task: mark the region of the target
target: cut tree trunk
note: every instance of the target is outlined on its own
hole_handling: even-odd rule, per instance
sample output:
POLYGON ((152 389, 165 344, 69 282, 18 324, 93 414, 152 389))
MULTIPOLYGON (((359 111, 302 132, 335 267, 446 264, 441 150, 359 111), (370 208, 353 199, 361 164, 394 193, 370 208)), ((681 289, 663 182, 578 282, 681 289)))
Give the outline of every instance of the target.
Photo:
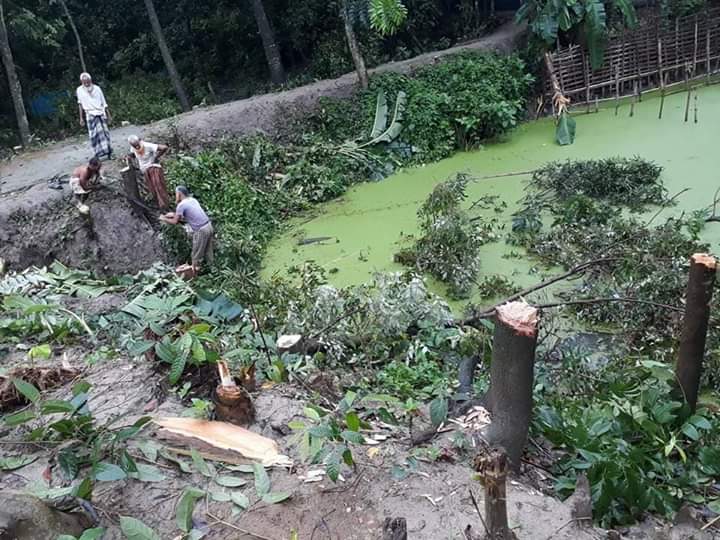
POLYGON ((534 373, 534 361, 538 327, 537 309, 524 302, 511 302, 497 308, 493 342, 489 399, 489 405, 492 412, 492 422, 487 431, 487 439, 491 446, 504 448, 514 470, 519 470, 522 454, 527 438, 532 411, 532 396, 534 373))
POLYGON ((276 84, 283 84, 286 80, 286 76, 278 46, 276 41, 274 32, 270 24, 265 11, 263 0, 252 0, 253 6, 254 14, 263 45, 264 51, 269 68, 272 82, 276 84))
POLYGON ((349 48, 358 77, 360 85, 364 89, 368 87, 369 80, 368 73, 362 53, 353 26, 349 11, 347 0, 343 0, 341 5, 342 13, 342 18, 344 22, 344 28, 349 48))
POLYGON ((506 453, 501 449, 492 449, 490 453, 476 460, 475 467, 484 484, 485 520, 489 540, 514 540, 515 536, 508 525, 507 510, 506 483, 509 463, 506 453))
POLYGON ((16 116, 19 134, 23 146, 29 145, 30 141, 30 130, 23 98, 21 84, 18 77, 9 41, 9 38, 4 16, 3 0, 0 0, 0 53, 7 76, 9 89, 11 96, 16 116))
POLYGON ((247 391, 243 388, 237 385, 230 374, 227 364, 223 361, 219 361, 217 365, 221 383, 217 387, 215 393, 215 407, 216 415, 219 420, 242 426, 248 425, 254 422, 255 416, 255 410, 252 399, 247 391))
POLYGON ((133 167, 125 167, 121 172, 123 191, 126 197, 132 205, 134 211, 138 217, 145 216, 146 210, 143 206, 139 204, 142 199, 140 195, 137 180, 138 173, 139 171, 133 167))
POLYGON ((407 523, 405 518, 386 518, 383 527, 383 540, 408 540, 407 531, 407 523))
POLYGON ((709 320, 711 298, 716 275, 717 260, 708 254, 693 254, 691 260, 686 297, 686 305, 676 370, 676 377, 685 399, 693 412, 696 408, 709 320))
POLYGON ((76 40, 81 68, 82 72, 87 72, 87 69, 85 61, 83 48, 79 32, 78 31, 73 18, 66 4, 65 0, 59 0, 60 3, 67 18, 72 31, 76 40))
POLYGON ((153 31, 155 35, 162 57, 180 103, 183 111, 189 111, 191 108, 190 103, 168 46, 166 42, 162 28, 154 5, 153 0, 144 0, 153 31))

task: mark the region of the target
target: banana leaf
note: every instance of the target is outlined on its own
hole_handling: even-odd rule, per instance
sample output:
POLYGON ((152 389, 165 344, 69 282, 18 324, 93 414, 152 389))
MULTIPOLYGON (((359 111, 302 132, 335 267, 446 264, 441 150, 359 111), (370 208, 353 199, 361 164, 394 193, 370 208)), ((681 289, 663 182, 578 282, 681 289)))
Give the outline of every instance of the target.
POLYGON ((573 144, 575 138, 576 126, 575 120, 564 109, 557 123, 556 132, 556 140, 559 145, 568 145, 573 144))
POLYGON ((359 146, 362 147, 376 144, 382 142, 389 143, 398 137, 402 129, 402 119, 407 100, 406 92, 400 91, 397 96, 393 118, 389 128, 378 136, 374 137, 369 141, 359 146))
POLYGON ((382 90, 378 93, 376 105, 376 110, 373 128, 369 139, 373 139, 380 136, 386 128, 388 117, 388 108, 385 94, 382 90))

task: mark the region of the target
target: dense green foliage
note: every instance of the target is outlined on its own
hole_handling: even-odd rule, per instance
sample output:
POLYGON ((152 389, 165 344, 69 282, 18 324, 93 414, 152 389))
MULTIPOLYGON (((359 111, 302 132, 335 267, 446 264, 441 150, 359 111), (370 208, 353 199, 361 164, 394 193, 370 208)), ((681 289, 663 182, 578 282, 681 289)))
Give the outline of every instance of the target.
MULTIPOLYGON (((380 179, 394 171, 397 166, 444 157, 458 149, 507 132, 519 119, 531 79, 523 70, 523 64, 518 58, 479 54, 463 54, 421 71, 416 78, 386 74, 371 80, 371 89, 349 100, 323 100, 322 107, 305 118, 293 118, 285 135, 278 143, 259 137, 225 142, 215 149, 192 157, 182 157, 168 164, 168 178, 171 186, 186 184, 209 212, 219 236, 218 262, 215 277, 225 271, 226 283, 244 298, 252 296, 262 253, 269 240, 285 218, 318 203, 341 195, 351 184, 370 179, 380 179), (407 90, 407 106, 403 115, 403 128, 393 142, 361 147, 354 140, 366 140, 373 124, 379 88, 391 96, 407 90), (425 106, 429 100, 440 106, 431 111, 425 106), (239 271, 241 275, 231 276, 226 273, 239 271)), ((188 245, 181 230, 167 229, 164 236, 172 251, 181 258, 186 257, 188 245)), ((468 278, 448 278, 460 295, 465 294, 469 285, 468 278)), ((478 225, 452 222, 474 233, 467 240, 482 241, 478 225)), ((435 210, 429 209, 425 221, 430 232, 435 210)), ((420 268, 427 271, 433 265, 426 257, 420 268)), ((462 220, 462 212, 453 211, 453 215, 462 220)), ((463 272, 457 264, 458 277, 463 272)))
POLYGON ((554 368, 543 367, 536 386, 537 400, 540 404, 535 421, 535 430, 543 435, 555 446, 564 450, 564 457, 554 466, 559 475, 556 486, 561 494, 571 494, 575 488, 577 475, 586 474, 592 487, 593 515, 604 527, 635 522, 647 511, 671 517, 683 502, 708 503, 716 510, 720 504, 712 486, 720 472, 719 430, 720 418, 706 409, 691 415, 672 397, 674 378, 672 367, 666 363, 648 360, 630 361, 618 360, 594 371, 590 380, 584 374, 590 366, 577 357, 573 357, 554 368))

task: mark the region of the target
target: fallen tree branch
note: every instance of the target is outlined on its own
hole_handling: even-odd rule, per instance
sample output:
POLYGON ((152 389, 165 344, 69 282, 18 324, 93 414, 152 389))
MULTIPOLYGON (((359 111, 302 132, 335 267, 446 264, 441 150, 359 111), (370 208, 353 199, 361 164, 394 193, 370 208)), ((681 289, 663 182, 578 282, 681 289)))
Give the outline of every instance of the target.
POLYGON ((546 309, 574 305, 590 305, 594 304, 615 302, 626 303, 641 304, 679 312, 684 312, 684 308, 676 306, 633 298, 615 297, 606 297, 602 298, 592 298, 572 300, 541 304, 533 304, 534 307, 538 309, 546 309))

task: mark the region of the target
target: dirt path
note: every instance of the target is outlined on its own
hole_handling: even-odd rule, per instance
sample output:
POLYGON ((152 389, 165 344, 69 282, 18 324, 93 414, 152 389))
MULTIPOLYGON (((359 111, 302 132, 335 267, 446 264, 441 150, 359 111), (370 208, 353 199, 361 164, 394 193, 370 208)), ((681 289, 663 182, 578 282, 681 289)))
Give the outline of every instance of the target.
MULTIPOLYGON (((127 149, 126 139, 131 134, 145 135, 156 134, 163 136, 175 130, 191 140, 202 141, 226 135, 247 135, 259 132, 273 134, 283 127, 282 115, 288 111, 313 107, 321 97, 349 97, 356 89, 356 77, 353 72, 335 79, 318 81, 314 83, 282 92, 260 95, 246 99, 209 107, 199 108, 172 118, 141 127, 131 125, 111 129, 111 136, 116 153, 122 155, 127 149)), ((67 174, 92 156, 86 137, 76 137, 49 146, 45 148, 20 155, 0 166, 0 205, 3 205, 2 195, 24 189, 47 180, 56 174, 67 174)), ((435 63, 443 57, 463 51, 472 50, 496 51, 506 53, 511 52, 524 29, 512 23, 506 23, 491 35, 453 48, 421 55, 404 61, 388 63, 373 69, 370 73, 391 72, 408 73, 422 66, 435 63)), ((118 167, 117 161, 105 166, 112 171, 118 167)))

